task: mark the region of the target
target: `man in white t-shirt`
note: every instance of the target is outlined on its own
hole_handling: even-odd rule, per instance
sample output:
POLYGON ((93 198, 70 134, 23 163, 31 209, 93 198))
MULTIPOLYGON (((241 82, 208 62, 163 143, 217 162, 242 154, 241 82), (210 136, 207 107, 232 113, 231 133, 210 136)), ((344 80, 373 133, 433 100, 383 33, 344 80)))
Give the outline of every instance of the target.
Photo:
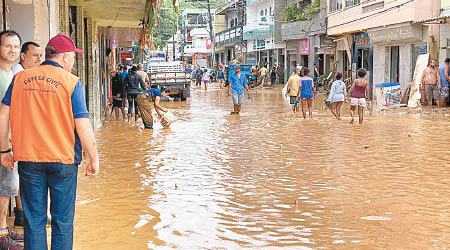
POLYGON ((139 64, 138 67, 138 71, 136 73, 140 76, 141 76, 142 79, 145 83, 147 88, 148 88, 152 87, 150 85, 150 81, 148 75, 144 70, 144 66, 141 64, 139 64))

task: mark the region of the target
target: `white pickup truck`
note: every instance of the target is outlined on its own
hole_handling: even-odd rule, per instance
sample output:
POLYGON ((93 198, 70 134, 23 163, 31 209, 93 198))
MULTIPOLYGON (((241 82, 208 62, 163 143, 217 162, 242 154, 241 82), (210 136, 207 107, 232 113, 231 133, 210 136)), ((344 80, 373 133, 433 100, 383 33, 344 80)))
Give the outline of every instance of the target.
POLYGON ((184 67, 182 61, 176 61, 174 62, 169 62, 149 63, 147 72, 149 75, 150 81, 152 88, 157 87, 157 88, 164 87, 169 90, 169 95, 172 97, 179 98, 180 100, 184 100, 190 96, 190 74, 184 71, 184 67))

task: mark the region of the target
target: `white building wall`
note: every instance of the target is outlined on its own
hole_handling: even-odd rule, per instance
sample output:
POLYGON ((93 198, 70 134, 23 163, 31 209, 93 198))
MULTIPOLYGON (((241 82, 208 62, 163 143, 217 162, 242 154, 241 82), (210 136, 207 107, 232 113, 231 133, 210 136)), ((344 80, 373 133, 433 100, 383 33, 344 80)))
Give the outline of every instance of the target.
POLYGON ((389 71, 387 72, 385 71, 389 68, 389 64, 386 64, 386 59, 389 59, 389 54, 385 46, 381 46, 375 45, 373 47, 373 71, 376 72, 381 72, 373 75, 373 80, 374 84, 382 83, 384 82, 388 82, 389 80, 389 71))
MULTIPOLYGON (((404 86, 407 82, 408 83, 412 82, 412 66, 413 68, 412 62, 413 64, 412 57, 412 47, 411 43, 406 45, 401 45, 399 48, 400 55, 399 76, 399 80, 404 86)), ((415 59, 414 62, 415 64, 415 59)))
POLYGON ((450 57, 450 48, 448 48, 446 47, 450 44, 447 44, 448 39, 450 39, 450 24, 442 24, 444 25, 439 25, 440 27, 440 44, 439 59, 439 63, 442 64, 445 59, 445 58, 450 57))
POLYGON ((247 6, 247 23, 255 22, 259 22, 262 16, 268 17, 273 15, 273 5, 274 5, 273 1, 269 0, 266 0, 247 6), (263 11, 263 13, 260 12, 263 11))

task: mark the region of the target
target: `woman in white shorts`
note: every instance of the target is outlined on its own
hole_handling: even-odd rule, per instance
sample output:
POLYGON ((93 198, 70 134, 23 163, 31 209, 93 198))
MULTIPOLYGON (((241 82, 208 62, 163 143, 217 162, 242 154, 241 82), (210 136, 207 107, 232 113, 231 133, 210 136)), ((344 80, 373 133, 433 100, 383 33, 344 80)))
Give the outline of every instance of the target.
POLYGON ((327 100, 327 102, 331 103, 331 108, 330 108, 333 115, 339 120, 341 120, 340 115, 340 110, 345 98, 346 91, 346 87, 344 82, 340 79, 342 79, 342 73, 337 71, 336 76, 336 81, 333 82, 329 96, 327 100))
POLYGON ((364 79, 367 72, 364 68, 360 68, 357 72, 358 78, 353 83, 346 96, 347 99, 350 95, 352 93, 351 99, 351 103, 350 112, 352 118, 350 123, 353 124, 354 122, 354 114, 357 106, 358 108, 359 124, 362 124, 363 120, 364 109, 367 105, 366 99, 369 99, 368 81, 364 79))

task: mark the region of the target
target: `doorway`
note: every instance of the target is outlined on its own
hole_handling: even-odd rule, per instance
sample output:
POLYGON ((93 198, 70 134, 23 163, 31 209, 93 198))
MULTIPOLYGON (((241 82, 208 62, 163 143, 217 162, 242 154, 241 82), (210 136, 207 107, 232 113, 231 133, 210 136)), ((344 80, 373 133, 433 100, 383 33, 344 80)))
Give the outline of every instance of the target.
POLYGON ((399 82, 399 46, 392 46, 391 49, 391 58, 390 77, 390 81, 393 82, 399 82))

